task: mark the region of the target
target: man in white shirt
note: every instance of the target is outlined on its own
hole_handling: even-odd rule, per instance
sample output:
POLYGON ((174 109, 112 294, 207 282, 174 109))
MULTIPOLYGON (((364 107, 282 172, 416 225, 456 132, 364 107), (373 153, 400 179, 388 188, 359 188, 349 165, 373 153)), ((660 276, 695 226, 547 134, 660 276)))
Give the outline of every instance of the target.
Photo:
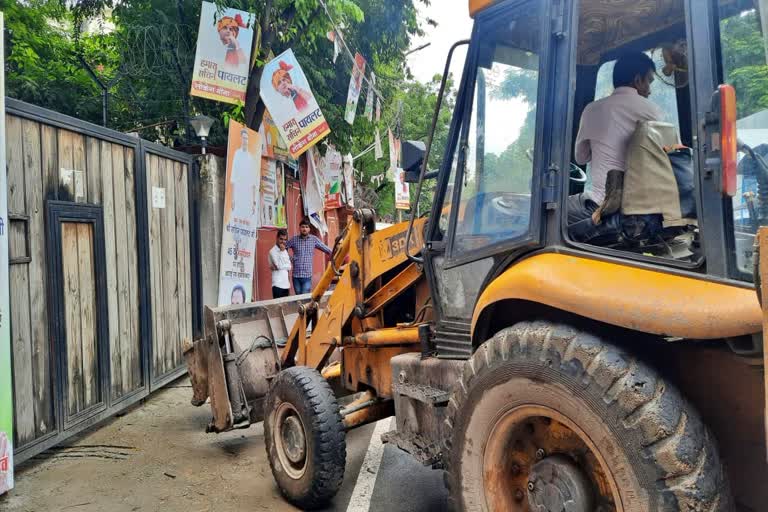
POLYGON ((290 256, 286 248, 287 238, 287 231, 284 229, 278 229, 276 244, 269 252, 269 260, 272 271, 272 288, 273 298, 278 298, 288 296, 290 292, 289 272, 292 268, 290 256))
POLYGON ((570 225, 590 217, 603 201, 605 197, 606 178, 610 170, 626 171, 626 159, 628 144, 639 121, 661 121, 664 117, 664 113, 659 107, 648 99, 651 93, 650 86, 653 81, 656 67, 652 59, 643 53, 634 52, 626 54, 617 60, 613 72, 614 92, 609 96, 589 104, 583 111, 575 148, 575 159, 578 164, 583 165, 590 161, 590 171, 587 184, 583 193, 570 196, 568 200, 568 224, 570 225))
POLYGON ((241 147, 234 153, 230 175, 231 191, 231 210, 234 217, 243 220, 255 220, 255 215, 257 211, 257 195, 258 191, 257 180, 259 173, 255 158, 249 151, 249 138, 247 128, 242 128, 241 133, 241 147))

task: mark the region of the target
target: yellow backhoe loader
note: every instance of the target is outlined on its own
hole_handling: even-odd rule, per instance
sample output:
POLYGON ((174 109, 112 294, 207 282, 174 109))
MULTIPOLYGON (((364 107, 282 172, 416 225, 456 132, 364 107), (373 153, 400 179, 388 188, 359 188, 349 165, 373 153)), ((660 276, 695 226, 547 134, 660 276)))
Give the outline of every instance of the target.
POLYGON ((448 56, 447 71, 456 48, 466 47, 466 58, 443 160, 438 170, 426 169, 431 142, 404 147, 404 166, 420 200, 424 181, 436 180, 430 214, 378 231, 373 210, 357 210, 335 246, 331 262, 310 296, 206 309, 204 337, 186 350, 196 406, 209 402, 214 415, 208 430, 219 432, 263 421, 269 461, 281 492, 301 508, 321 507, 334 497, 344 477, 346 431, 394 415, 397 427, 383 439, 445 474, 451 505, 460 510, 607 512, 768 510, 766 453, 764 317, 759 298, 768 263, 768 164, 768 105, 764 101, 768 72, 768 2, 759 0, 469 0, 474 25, 471 40, 456 43, 448 56), (602 218, 569 223, 568 200, 593 186, 591 167, 574 164, 574 146, 585 106, 613 92, 611 78, 616 60, 630 52, 643 52, 657 63, 649 99, 661 107, 666 118, 640 123, 628 146, 622 189, 601 209, 602 218))

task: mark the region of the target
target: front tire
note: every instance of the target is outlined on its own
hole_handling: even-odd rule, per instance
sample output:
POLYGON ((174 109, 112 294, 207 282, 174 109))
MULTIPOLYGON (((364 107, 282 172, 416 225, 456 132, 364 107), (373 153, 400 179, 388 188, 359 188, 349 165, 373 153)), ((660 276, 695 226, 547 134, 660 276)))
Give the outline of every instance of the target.
POLYGON ((342 483, 346 458, 345 432, 337 400, 327 381, 316 370, 306 367, 293 367, 280 372, 273 381, 265 400, 264 409, 267 413, 264 423, 264 431, 267 454, 274 477, 282 493, 291 503, 304 510, 322 507, 334 497, 342 483))
POLYGON ((447 409, 446 432, 453 432, 446 442, 446 480, 452 505, 461 510, 558 511, 617 511, 634 512, 685 511, 730 512, 732 502, 715 443, 696 412, 681 397, 677 390, 652 370, 613 345, 569 327, 542 322, 521 323, 503 330, 479 348, 467 362, 447 409))

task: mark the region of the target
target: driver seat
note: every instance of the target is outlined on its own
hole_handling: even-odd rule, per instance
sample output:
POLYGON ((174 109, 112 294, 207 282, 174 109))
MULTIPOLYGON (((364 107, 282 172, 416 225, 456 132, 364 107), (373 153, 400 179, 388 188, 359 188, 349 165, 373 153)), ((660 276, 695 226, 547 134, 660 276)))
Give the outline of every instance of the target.
POLYGON ((684 234, 695 232, 697 220, 694 192, 694 176, 691 150, 680 145, 676 129, 672 124, 653 121, 641 121, 629 143, 627 155, 627 168, 624 174, 620 208, 617 212, 604 216, 598 225, 589 218, 569 226, 569 233, 575 241, 596 245, 645 252, 649 247, 659 245, 668 249, 668 242, 684 234))

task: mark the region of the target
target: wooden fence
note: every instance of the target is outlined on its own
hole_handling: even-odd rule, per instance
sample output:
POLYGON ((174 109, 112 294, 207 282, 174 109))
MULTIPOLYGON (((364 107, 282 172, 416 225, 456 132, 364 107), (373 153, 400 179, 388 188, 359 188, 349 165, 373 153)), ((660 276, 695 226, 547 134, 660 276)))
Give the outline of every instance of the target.
POLYGON ((197 279, 196 232, 194 209, 192 163, 189 156, 146 141, 9 99, 6 117, 8 184, 10 273, 16 463, 44 450, 82 429, 130 405, 184 372, 182 345, 200 324, 199 284, 197 279))

